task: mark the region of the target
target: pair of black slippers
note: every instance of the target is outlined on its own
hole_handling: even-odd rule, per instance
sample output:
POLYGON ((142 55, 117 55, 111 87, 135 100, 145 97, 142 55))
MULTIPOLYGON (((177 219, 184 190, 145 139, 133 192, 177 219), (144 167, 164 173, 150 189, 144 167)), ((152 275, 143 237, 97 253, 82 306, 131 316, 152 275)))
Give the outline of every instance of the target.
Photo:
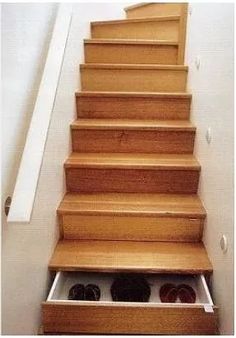
POLYGON ((85 286, 82 284, 75 284, 70 288, 68 298, 70 300, 81 300, 94 301, 98 301, 100 298, 101 294, 100 289, 97 285, 93 284, 89 284, 86 286, 85 286))

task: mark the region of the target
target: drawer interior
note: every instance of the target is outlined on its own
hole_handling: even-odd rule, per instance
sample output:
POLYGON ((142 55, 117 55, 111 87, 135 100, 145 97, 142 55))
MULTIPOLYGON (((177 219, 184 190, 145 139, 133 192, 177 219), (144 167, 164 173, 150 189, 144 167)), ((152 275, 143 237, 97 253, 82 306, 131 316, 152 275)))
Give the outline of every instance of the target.
POLYGON ((196 291, 196 302, 192 304, 188 303, 187 306, 192 306, 201 305, 205 306, 209 305, 211 307, 213 304, 204 275, 191 275, 155 274, 143 275, 149 284, 151 289, 150 301, 146 303, 128 302, 113 302, 110 290, 112 283, 118 274, 101 273, 73 272, 58 272, 55 278, 47 300, 47 302, 62 302, 83 304, 88 303, 105 304, 124 304, 137 306, 137 304, 157 305, 165 306, 165 304, 175 307, 186 305, 186 303, 181 303, 179 299, 177 299, 176 303, 162 303, 159 296, 159 291, 162 285, 166 283, 172 283, 176 285, 184 283, 189 285, 196 291), (68 296, 69 290, 73 285, 79 283, 86 285, 91 283, 99 286, 101 293, 100 301, 81 301, 68 300, 68 296))

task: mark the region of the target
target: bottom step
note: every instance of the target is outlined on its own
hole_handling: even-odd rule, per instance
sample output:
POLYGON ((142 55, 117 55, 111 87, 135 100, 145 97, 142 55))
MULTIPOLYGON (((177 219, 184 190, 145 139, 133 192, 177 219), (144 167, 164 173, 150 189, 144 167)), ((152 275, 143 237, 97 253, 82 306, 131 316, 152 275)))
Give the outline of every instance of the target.
POLYGON ((43 324, 45 333, 76 333, 131 334, 213 334, 217 332, 217 309, 213 304, 204 275, 193 276, 185 275, 161 275, 153 274, 144 276, 150 287, 150 298, 145 302, 127 302, 113 301, 111 294, 111 286, 116 277, 116 274, 65 272, 58 272, 55 279, 46 302, 43 305, 43 324), (196 295, 196 299, 195 303, 181 303, 178 297, 175 303, 162 303, 159 294, 161 286, 167 283, 173 283, 177 286, 184 283, 190 286, 194 289, 196 295), (68 294, 71 287, 78 283, 85 285, 94 284, 98 286, 102 295, 98 301, 68 300, 68 294))
POLYGON ((57 245, 48 267, 54 270, 75 271, 77 270, 82 271, 117 272, 174 273, 191 274, 208 273, 212 273, 212 266, 209 260, 205 249, 203 243, 185 243, 163 242, 143 242, 121 241, 60 240, 57 245))

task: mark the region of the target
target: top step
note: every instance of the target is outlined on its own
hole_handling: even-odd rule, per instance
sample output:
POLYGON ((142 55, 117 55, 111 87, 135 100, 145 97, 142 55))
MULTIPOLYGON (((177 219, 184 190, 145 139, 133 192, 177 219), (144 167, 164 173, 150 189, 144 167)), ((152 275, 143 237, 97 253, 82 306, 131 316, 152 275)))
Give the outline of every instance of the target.
MULTIPOLYGON (((159 17, 176 16, 180 16, 178 31, 178 39, 179 43, 178 56, 178 64, 184 64, 185 45, 186 33, 187 18, 187 14, 188 4, 187 3, 142 3, 125 8, 126 16, 128 19, 132 19, 151 18, 158 16, 159 17)), ((173 33, 173 26, 172 31, 173 33)))
POLYGON ((188 4, 184 3, 149 3, 145 2, 147 3, 141 3, 124 8, 126 15, 127 18, 134 18, 151 17, 160 16, 177 15, 181 15, 182 13, 183 8, 188 4))

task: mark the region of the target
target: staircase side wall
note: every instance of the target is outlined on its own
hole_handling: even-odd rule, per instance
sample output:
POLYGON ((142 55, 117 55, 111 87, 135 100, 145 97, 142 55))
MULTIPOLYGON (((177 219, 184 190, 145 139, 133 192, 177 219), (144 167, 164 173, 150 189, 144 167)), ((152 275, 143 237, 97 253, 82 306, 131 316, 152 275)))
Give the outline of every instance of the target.
POLYGON ((234 49, 233 26, 233 4, 218 3, 204 4, 193 3, 189 5, 191 13, 188 17, 187 41, 186 58, 185 63, 189 66, 188 85, 188 91, 193 94, 191 114, 191 120, 197 127, 195 146, 195 154, 202 167, 199 190, 200 197, 207 211, 207 219, 205 224, 204 241, 213 266, 212 289, 215 303, 219 308, 221 334, 233 334, 233 288, 234 282, 233 267, 233 211, 234 207, 233 198, 233 144, 234 140, 233 135, 234 110, 233 103, 234 96, 233 91, 233 53, 234 49), (223 233, 227 236, 229 247, 226 253, 222 253, 219 242, 223 233), (208 144, 205 137, 208 126, 212 132, 212 142, 208 144), (198 55, 200 59, 199 71, 194 64, 198 55))

